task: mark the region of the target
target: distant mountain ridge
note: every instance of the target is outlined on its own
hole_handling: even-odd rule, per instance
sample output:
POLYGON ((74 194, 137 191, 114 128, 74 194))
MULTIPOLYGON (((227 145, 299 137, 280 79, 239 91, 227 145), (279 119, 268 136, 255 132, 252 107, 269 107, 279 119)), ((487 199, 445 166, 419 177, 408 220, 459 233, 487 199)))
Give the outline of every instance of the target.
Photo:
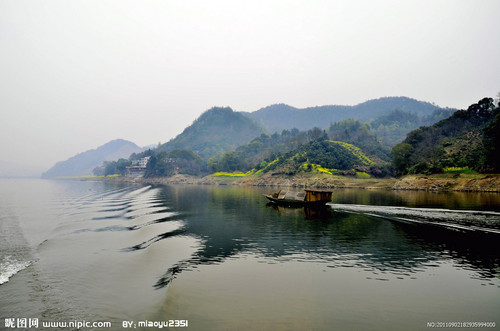
POLYGON ((332 123, 347 119, 354 119, 363 121, 367 121, 390 113, 395 110, 397 110, 422 116, 427 116, 432 114, 436 110, 441 110, 450 109, 436 106, 428 102, 419 101, 408 97, 384 97, 367 101, 354 106, 334 105, 330 105, 311 107, 300 109, 284 104, 277 104, 265 107, 256 111, 242 113, 246 116, 265 128, 269 132, 279 132, 285 129, 289 129, 296 128, 300 130, 306 130, 315 127, 326 128, 332 123))
MULTIPOLYGON (((267 162, 273 162, 278 155, 290 152, 302 145, 319 138, 345 142, 359 148, 375 162, 384 165, 390 160, 389 148, 402 141, 409 131, 423 124, 432 124, 452 114, 456 110, 448 108, 442 108, 427 102, 418 101, 407 97, 387 97, 364 102, 355 106, 322 106, 300 109, 284 104, 271 105, 251 113, 237 112, 228 107, 214 107, 204 112, 178 135, 166 143, 142 152, 134 148, 120 155, 120 148, 110 151, 111 146, 125 142, 121 140, 113 141, 95 150, 85 152, 57 164, 44 174, 45 178, 60 176, 74 176, 90 174, 93 169, 112 159, 126 158, 135 152, 140 154, 133 157, 153 156, 152 160, 157 162, 150 167, 158 175, 164 174, 172 165, 171 153, 182 153, 190 151, 200 156, 203 164, 199 166, 201 174, 208 171, 231 171, 251 168, 267 162), (331 126, 332 122, 338 125, 331 126)), ((336 145, 333 149, 349 154, 336 145)), ((177 165, 177 171, 185 171, 177 165)))
MULTIPOLYGON (((330 124, 346 119, 353 119, 366 121, 390 114, 396 110, 409 114, 413 114, 418 117, 430 116, 440 110, 451 112, 449 108, 442 108, 427 102, 420 101, 406 97, 384 97, 359 104, 355 106, 319 106, 300 109, 284 104, 277 104, 265 107, 254 112, 237 112, 228 107, 214 107, 206 111, 180 134, 174 138, 158 147, 158 151, 170 152, 176 149, 190 150, 196 153, 206 160, 214 156, 220 156, 223 152, 233 151, 238 147, 246 144, 263 133, 272 133, 295 128, 304 131, 317 127, 325 130, 330 124)), ((400 138, 404 139, 404 135, 400 138)))
POLYGON ((77 176, 90 175, 95 167, 100 166, 105 161, 113 161, 122 158, 128 158, 133 153, 137 153, 143 151, 143 149, 132 142, 121 139, 116 139, 105 144, 95 149, 89 150, 71 157, 67 160, 58 162, 52 167, 44 173, 42 174, 42 178, 50 178, 68 176, 77 176))

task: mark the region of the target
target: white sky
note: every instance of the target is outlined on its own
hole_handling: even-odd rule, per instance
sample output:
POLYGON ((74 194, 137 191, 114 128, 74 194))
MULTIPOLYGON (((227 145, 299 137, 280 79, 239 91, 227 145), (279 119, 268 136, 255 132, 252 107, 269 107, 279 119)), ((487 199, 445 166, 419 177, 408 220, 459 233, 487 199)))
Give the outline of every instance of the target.
POLYGON ((59 161, 117 138, 130 140, 142 146, 167 141, 178 134, 204 111, 214 106, 229 106, 238 111, 253 111, 273 103, 285 103, 297 107, 331 104, 354 105, 370 99, 386 96, 406 96, 448 107, 464 108, 486 96, 494 97, 500 90, 500 0, 451 0, 283 1, 216 1, 118 0, 50 1, 0 0, 0 161, 35 164, 48 168, 59 161))

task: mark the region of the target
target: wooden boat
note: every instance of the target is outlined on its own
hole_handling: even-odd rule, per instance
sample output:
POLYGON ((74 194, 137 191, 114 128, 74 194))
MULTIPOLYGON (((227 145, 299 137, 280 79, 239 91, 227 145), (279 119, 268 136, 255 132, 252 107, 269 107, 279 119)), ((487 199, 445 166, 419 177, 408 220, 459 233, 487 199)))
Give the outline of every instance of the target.
POLYGON ((316 206, 324 205, 328 202, 331 202, 332 198, 332 191, 314 190, 310 189, 306 189, 301 192, 285 191, 279 190, 281 191, 275 193, 264 196, 272 202, 277 204, 284 205, 293 205, 316 206))

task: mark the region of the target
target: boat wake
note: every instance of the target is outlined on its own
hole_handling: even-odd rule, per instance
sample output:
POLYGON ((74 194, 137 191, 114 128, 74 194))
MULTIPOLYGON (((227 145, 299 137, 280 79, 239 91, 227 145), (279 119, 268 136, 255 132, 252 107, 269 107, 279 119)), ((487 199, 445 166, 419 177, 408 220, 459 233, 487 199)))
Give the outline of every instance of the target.
POLYGON ((416 208, 389 206, 359 205, 350 204, 328 204, 335 211, 363 214, 369 216, 379 217, 401 222, 422 224, 438 226, 459 231, 470 231, 496 234, 500 234, 500 212, 488 211, 464 210, 457 210, 430 208, 416 208))
POLYGON ((0 263, 0 285, 9 281, 10 278, 17 273, 22 270, 29 266, 31 263, 31 261, 18 261, 13 258, 10 256, 5 256, 3 260, 0 263))

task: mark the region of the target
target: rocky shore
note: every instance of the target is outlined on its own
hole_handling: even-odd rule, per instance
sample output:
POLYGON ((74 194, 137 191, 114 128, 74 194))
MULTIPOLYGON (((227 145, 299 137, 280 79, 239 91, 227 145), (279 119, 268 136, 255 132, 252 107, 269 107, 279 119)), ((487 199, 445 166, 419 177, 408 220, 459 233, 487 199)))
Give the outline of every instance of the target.
POLYGON ((325 174, 306 174, 293 176, 266 174, 261 176, 235 177, 216 177, 212 176, 198 177, 182 175, 177 175, 170 177, 148 178, 137 178, 121 177, 105 179, 114 182, 129 182, 155 184, 180 184, 203 185, 228 185, 305 188, 327 189, 342 188, 375 189, 398 190, 452 191, 475 192, 500 192, 500 175, 495 174, 453 175, 446 174, 425 176, 426 175, 411 175, 400 178, 366 179, 360 179, 347 177, 333 176, 325 174))
POLYGON ((462 174, 460 175, 434 175, 430 176, 418 175, 405 176, 396 182, 393 189, 398 190, 416 190, 439 191, 451 191, 474 192, 500 192, 500 175, 496 174, 476 174, 470 175, 462 174))

